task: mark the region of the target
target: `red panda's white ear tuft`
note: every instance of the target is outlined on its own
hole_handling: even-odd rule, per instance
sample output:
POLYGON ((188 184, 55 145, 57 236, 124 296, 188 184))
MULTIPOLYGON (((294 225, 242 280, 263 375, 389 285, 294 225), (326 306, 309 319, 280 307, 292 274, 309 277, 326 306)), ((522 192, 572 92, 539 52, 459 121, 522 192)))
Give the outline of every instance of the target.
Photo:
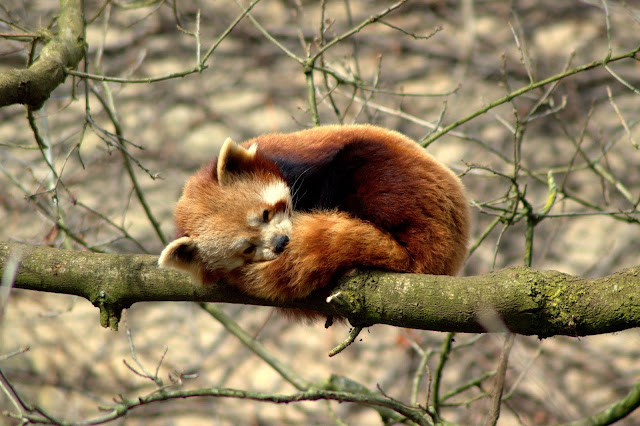
POLYGON ((160 256, 158 262, 159 266, 166 268, 173 268, 190 272, 191 273, 196 275, 199 270, 199 264, 196 258, 197 252, 197 247, 195 242, 192 238, 184 236, 175 240, 165 247, 160 256))
POLYGON ((247 165, 251 163, 255 156, 257 148, 257 144, 253 145, 248 149, 235 143, 231 138, 227 138, 222 147, 217 162, 217 177, 220 185, 225 185, 230 183, 247 169, 247 165))

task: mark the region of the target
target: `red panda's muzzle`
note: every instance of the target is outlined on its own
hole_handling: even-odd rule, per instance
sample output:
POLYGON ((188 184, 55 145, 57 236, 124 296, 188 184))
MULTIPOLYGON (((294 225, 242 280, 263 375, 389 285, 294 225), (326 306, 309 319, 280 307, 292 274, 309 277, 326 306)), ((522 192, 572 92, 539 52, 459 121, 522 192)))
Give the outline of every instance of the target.
POLYGON ((281 235, 277 237, 276 238, 274 242, 274 247, 273 251, 277 254, 279 254, 283 252, 286 246, 289 242, 289 237, 286 235, 281 235))

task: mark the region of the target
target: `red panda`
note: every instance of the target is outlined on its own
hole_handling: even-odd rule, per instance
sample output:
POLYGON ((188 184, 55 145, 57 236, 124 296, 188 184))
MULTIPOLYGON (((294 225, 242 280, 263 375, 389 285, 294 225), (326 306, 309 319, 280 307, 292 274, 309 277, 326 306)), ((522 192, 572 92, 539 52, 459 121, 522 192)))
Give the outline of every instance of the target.
POLYGON ((209 162, 187 181, 174 213, 178 238, 164 249, 158 262, 162 266, 187 270, 199 282, 206 284, 221 278, 237 286, 249 295, 279 301, 303 298, 354 268, 366 268, 400 272, 446 275, 456 275, 465 261, 470 230, 469 205, 463 186, 454 173, 427 153, 417 143, 397 132, 370 125, 329 125, 287 134, 266 134, 237 145, 229 139, 224 144, 218 157, 209 162))

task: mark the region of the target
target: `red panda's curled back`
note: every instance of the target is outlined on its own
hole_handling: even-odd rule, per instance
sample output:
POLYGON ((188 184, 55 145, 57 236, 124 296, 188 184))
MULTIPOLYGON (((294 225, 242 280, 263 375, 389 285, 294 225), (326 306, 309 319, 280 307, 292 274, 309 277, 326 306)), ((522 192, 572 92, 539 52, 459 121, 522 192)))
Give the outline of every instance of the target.
POLYGON ((219 155, 188 180, 174 212, 178 238, 165 248, 159 260, 160 265, 189 271, 195 279, 206 284, 222 277, 251 295, 268 299, 287 300, 301 298, 354 268, 430 274, 456 275, 465 261, 470 230, 469 207, 463 186, 457 177, 412 140, 397 132, 369 125, 346 126, 325 126, 288 134, 267 134, 238 145, 227 139, 219 155))

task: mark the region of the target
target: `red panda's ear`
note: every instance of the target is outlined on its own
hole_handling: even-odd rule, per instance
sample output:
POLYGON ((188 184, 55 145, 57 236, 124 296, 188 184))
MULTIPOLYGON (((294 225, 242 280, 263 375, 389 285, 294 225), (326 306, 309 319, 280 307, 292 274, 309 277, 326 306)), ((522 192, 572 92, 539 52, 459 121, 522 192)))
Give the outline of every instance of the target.
POLYGON ((220 185, 225 185, 229 184, 235 179, 252 169, 252 165, 257 149, 256 143, 248 149, 233 142, 231 138, 227 138, 222 147, 217 162, 217 177, 220 185))
POLYGON ((184 236, 175 240, 165 247, 160 256, 158 262, 159 266, 166 268, 173 268, 189 272, 193 275, 198 275, 200 270, 200 266, 197 260, 197 247, 195 242, 192 238, 184 236))

